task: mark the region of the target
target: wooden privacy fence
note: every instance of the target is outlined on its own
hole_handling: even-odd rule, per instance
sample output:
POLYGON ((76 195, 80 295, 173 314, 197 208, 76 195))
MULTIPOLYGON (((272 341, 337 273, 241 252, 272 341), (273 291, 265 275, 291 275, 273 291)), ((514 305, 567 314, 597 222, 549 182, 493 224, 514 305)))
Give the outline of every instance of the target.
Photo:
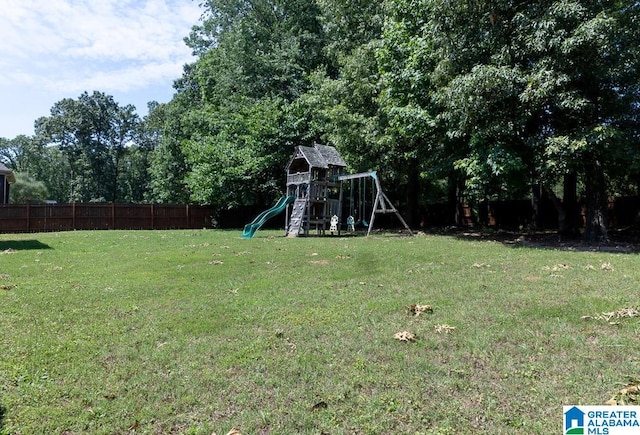
POLYGON ((205 206, 178 205, 136 204, 104 203, 76 203, 72 204, 40 204, 0 205, 0 232, 4 233, 61 231, 80 230, 121 229, 187 229, 210 228, 212 223, 213 208, 205 206))

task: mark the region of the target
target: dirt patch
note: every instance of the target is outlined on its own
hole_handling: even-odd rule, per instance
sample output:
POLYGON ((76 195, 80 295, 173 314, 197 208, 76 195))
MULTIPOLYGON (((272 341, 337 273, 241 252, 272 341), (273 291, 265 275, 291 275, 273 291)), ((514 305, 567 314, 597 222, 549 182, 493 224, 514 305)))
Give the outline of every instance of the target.
POLYGON ((329 263, 329 261, 327 260, 316 260, 312 261, 309 261, 310 264, 319 265, 328 265, 329 263))

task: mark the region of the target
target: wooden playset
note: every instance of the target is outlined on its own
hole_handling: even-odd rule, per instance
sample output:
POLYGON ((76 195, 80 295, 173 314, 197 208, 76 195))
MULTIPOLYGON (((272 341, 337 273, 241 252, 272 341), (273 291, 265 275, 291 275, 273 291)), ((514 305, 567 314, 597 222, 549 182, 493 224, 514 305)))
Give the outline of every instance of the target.
POLYGON ((355 232, 357 226, 367 228, 367 236, 371 232, 377 214, 394 213, 409 233, 413 234, 410 228, 382 190, 376 171, 353 174, 347 174, 345 161, 334 147, 316 144, 312 147, 297 146, 286 168, 286 194, 273 207, 258 215, 254 221, 246 225, 243 232, 243 238, 250 238, 270 218, 285 211, 286 236, 293 237, 309 235, 314 232, 319 235, 324 235, 328 232, 340 235, 344 229, 349 232, 355 232), (371 188, 371 199, 368 204, 371 209, 370 221, 366 221, 367 197, 366 187, 368 183, 371 188), (350 198, 345 211, 345 192, 350 198))

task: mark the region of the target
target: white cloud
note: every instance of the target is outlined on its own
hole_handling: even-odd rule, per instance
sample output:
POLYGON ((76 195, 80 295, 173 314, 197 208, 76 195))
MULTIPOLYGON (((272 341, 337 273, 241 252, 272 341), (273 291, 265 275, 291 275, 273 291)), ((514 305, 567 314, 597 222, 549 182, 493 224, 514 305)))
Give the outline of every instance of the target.
POLYGON ((120 104, 135 104, 141 116, 146 110, 146 103, 153 100, 163 102, 171 98, 173 81, 181 76, 183 64, 194 61, 183 40, 189 33, 192 26, 198 23, 201 13, 197 0, 0 0, 0 118, 0 137, 10 138, 22 134, 33 134, 33 121, 41 116, 46 116, 52 105, 64 98, 76 98, 83 92, 101 91, 114 96, 120 104))
POLYGON ((184 63, 192 61, 190 50, 184 45, 183 38, 188 35, 190 28, 198 22, 201 12, 197 3, 187 0, 0 0, 0 41, 0 85, 17 86, 21 85, 38 86, 57 92, 80 93, 85 90, 131 90, 179 77, 184 63))

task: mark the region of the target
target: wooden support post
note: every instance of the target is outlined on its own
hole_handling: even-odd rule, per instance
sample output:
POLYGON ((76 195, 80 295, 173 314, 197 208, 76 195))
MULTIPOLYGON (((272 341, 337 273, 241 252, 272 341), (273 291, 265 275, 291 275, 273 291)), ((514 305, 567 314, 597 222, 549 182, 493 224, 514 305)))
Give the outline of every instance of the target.
POLYGON ((343 182, 341 179, 340 183, 339 196, 338 207, 338 211, 337 215, 339 219, 338 222, 338 235, 341 235, 341 229, 343 220, 342 219, 342 212, 343 206, 342 208, 343 194, 343 182))

